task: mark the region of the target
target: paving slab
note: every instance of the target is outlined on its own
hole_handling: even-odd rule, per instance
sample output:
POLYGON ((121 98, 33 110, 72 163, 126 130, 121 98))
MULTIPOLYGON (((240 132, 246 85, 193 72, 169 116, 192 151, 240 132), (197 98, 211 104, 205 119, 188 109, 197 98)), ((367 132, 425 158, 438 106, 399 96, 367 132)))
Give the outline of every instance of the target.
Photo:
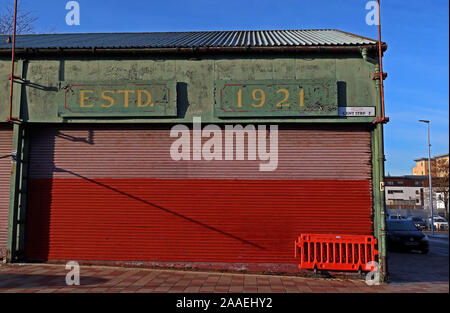
POLYGON ((229 273, 193 272, 158 269, 109 267, 93 266, 80 266, 80 286, 67 286, 65 278, 68 272, 64 265, 46 264, 1 264, 0 269, 0 293, 58 293, 75 292, 110 293, 118 292, 131 293, 200 293, 204 292, 211 293, 380 293, 390 293, 394 292, 407 293, 449 293, 448 277, 435 277, 428 275, 426 279, 421 279, 422 275, 418 274, 419 279, 398 279, 390 283, 371 286, 367 285, 363 279, 311 278, 276 275, 229 273))

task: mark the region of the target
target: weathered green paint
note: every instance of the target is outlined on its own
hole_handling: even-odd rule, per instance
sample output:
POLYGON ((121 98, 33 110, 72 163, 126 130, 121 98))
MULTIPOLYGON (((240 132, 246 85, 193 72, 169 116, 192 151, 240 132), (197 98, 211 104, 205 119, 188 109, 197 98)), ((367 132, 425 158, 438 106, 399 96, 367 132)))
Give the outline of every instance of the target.
POLYGON ((11 262, 15 260, 16 256, 17 244, 17 218, 18 208, 19 192, 20 170, 20 160, 19 162, 21 151, 20 152, 21 142, 21 124, 14 124, 13 127, 12 158, 11 169, 10 196, 9 206, 8 223, 7 253, 6 257, 7 261, 11 262))
POLYGON ((28 149, 29 145, 28 134, 28 125, 23 125, 22 127, 20 144, 21 144, 20 171, 18 186, 19 194, 17 208, 17 231, 16 237, 17 249, 16 256, 19 260, 23 258, 24 245, 25 238, 26 216, 27 203, 28 179, 28 149))
POLYGON ((94 81, 72 82, 65 81, 59 83, 59 116, 66 117, 127 117, 156 116, 162 117, 177 116, 176 93, 176 81, 113 81, 109 82, 103 81, 98 82, 94 81))
POLYGON ((385 206, 384 191, 380 189, 384 180, 384 166, 383 145, 382 141, 383 135, 381 124, 377 124, 373 132, 372 138, 373 156, 373 181, 374 225, 374 234, 376 237, 378 242, 379 260, 381 271, 381 280, 383 281, 387 279, 388 270, 387 267, 387 255, 385 223, 385 206))
MULTIPOLYGON (((10 196, 8 223, 7 254, 7 260, 11 262, 16 259, 18 249, 17 245, 18 239, 17 224, 20 202, 25 196, 20 194, 23 190, 21 188, 23 182, 21 178, 22 170, 24 129, 24 125, 16 121, 13 126, 12 158, 11 169, 10 196)), ((22 86, 19 84, 14 84, 14 94, 12 112, 12 117, 20 117, 21 113, 21 96, 22 86)), ((20 75, 23 71, 23 62, 19 61, 15 67, 15 75, 20 75)), ((8 116, 9 114, 9 105, 8 107, 8 116)))
POLYGON ((338 112, 337 81, 330 79, 318 79, 314 80, 252 80, 248 81, 222 80, 215 81, 215 116, 220 117, 253 117, 316 116, 337 116, 338 112))
MULTIPOLYGON (((200 116, 205 123, 256 123, 261 121, 279 123, 290 122, 299 123, 371 123, 373 117, 341 117, 337 116, 323 117, 267 117, 223 118, 214 115, 215 91, 215 80, 298 80, 327 79, 337 81, 338 101, 339 106, 376 106, 376 90, 372 80, 373 70, 365 65, 362 57, 352 56, 347 57, 328 55, 321 57, 314 55, 290 56, 282 57, 278 55, 248 56, 219 56, 199 59, 186 59, 174 57, 135 59, 130 58, 114 59, 30 59, 24 71, 27 82, 23 100, 25 120, 32 123, 100 123, 192 123, 193 116, 200 116), (86 118, 64 117, 58 115, 59 81, 105 81, 177 81, 177 117, 158 117, 86 118)), ((5 121, 8 111, 7 98, 7 75, 0 77, 0 119, 5 121)), ((0 67, 6 74, 10 64, 9 60, 1 60, 0 67)))
MULTIPOLYGON (((17 70, 27 81, 21 94, 21 85, 15 85, 14 116, 20 115, 25 122, 33 123, 191 123, 194 116, 200 116, 205 123, 255 123, 262 122, 285 123, 371 123, 374 117, 348 117, 330 116, 324 117, 292 116, 287 118, 273 117, 264 117, 222 118, 215 115, 215 81, 235 80, 240 81, 269 80, 331 80, 337 82, 338 98, 338 105, 351 107, 374 106, 378 116, 381 111, 377 83, 370 79, 377 68, 358 57, 310 57, 306 56, 298 57, 226 57, 222 57, 191 60, 177 58, 119 59, 95 59, 77 60, 71 59, 29 60, 20 71, 22 62, 18 62, 17 70), (61 113, 58 100, 61 95, 59 82, 96 81, 177 81, 177 109, 176 116, 157 117, 131 117, 97 118, 98 116, 84 118, 65 116, 61 113), (22 103, 22 112, 18 111, 22 103)), ((27 140, 26 127, 22 124, 15 124, 13 130, 13 151, 17 152, 17 157, 11 168, 11 191, 8 237, 9 261, 19 257, 23 245, 26 204, 27 140)), ((386 255, 384 195, 379 188, 384 176, 383 126, 379 124, 373 128, 372 137, 374 234, 378 240, 383 280, 387 272, 386 255)), ((0 60, 0 72, 5 74, 0 76, 0 121, 5 121, 9 114, 8 96, 9 92, 7 75, 10 64, 10 60, 0 60)))
MULTIPOLYGON (((372 133, 372 161, 373 167, 372 171, 373 181, 373 198, 374 220, 374 235, 377 239, 378 243, 379 259, 379 263, 381 268, 380 275, 381 281, 386 281, 388 277, 387 258, 386 233, 385 226, 385 205, 384 182, 384 160, 385 162, 384 150, 383 125, 379 123, 376 124, 372 133)), ((378 92, 377 103, 377 111, 381 113, 380 83, 377 79, 374 83, 378 92)), ((379 70, 378 65, 372 66, 375 72, 379 70)), ((378 112, 376 117, 381 117, 378 112)))
POLYGON ((378 234, 377 238, 379 243, 378 242, 380 257, 380 263, 383 281, 387 279, 388 272, 387 263, 386 229, 385 226, 385 206, 384 183, 384 162, 385 160, 384 155, 383 132, 383 124, 377 124, 375 131, 374 130, 376 139, 374 148, 376 152, 378 167, 375 174, 378 176, 379 183, 378 186, 378 194, 374 201, 377 203, 376 216, 376 227, 378 234), (383 184, 383 190, 379 187, 383 184))

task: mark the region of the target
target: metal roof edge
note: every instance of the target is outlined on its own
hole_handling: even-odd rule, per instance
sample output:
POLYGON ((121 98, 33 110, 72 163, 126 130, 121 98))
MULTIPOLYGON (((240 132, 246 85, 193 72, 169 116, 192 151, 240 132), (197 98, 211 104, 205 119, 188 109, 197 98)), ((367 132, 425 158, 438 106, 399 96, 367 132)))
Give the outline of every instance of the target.
MULTIPOLYGON (((164 31, 142 32, 101 32, 71 33, 39 33, 19 34, 15 36, 39 36, 43 35, 47 36, 57 35, 55 36, 64 35, 106 35, 129 34, 176 34, 202 33, 223 32, 233 33, 231 32, 262 32, 285 31, 299 31, 303 32, 326 31, 336 31, 349 34, 353 36, 371 40, 377 41, 373 39, 337 29, 329 28, 324 28, 314 29, 310 29, 251 29, 245 30, 241 29, 231 30, 200 30, 178 31, 164 31)), ((10 34, 0 34, 0 36, 13 36, 10 34)))
MULTIPOLYGON (((247 47, 273 49, 283 48, 284 46, 301 48, 306 47, 318 48, 323 47, 344 47, 373 46, 377 45, 377 41, 366 37, 335 29, 305 29, 303 30, 263 30, 241 31, 208 31, 186 32, 152 32, 96 33, 36 34, 18 35, 19 45, 16 41, 16 48, 26 50, 27 48, 44 50, 59 49, 118 49, 124 51, 124 49, 195 48, 203 47, 212 48, 243 48, 247 47), (238 43, 231 44, 230 40, 234 40, 236 34, 240 38, 238 43), (279 42, 267 44, 266 40, 272 39, 277 38, 279 42), (250 35, 252 40, 245 45, 242 40, 248 41, 250 35), (223 40, 217 40, 218 36, 223 40), (75 41, 71 41, 73 36, 75 41)), ((11 42, 3 39, 12 37, 8 35, 0 35, 0 39, 7 43, 0 43, 0 51, 11 51, 11 42)), ((384 43, 382 48, 387 49, 384 43)))
MULTIPOLYGON (((375 51, 377 50, 377 45, 354 45, 334 46, 330 45, 328 46, 287 46, 265 47, 192 47, 180 48, 176 47, 170 48, 144 48, 140 47, 132 48, 67 48, 53 48, 35 49, 31 48, 17 49, 15 53, 20 57, 22 55, 43 57, 49 55, 65 56, 69 54, 74 55, 89 55, 87 56, 129 54, 133 56, 174 54, 179 55, 186 54, 190 55, 205 54, 215 54, 220 53, 229 54, 240 53, 244 54, 249 53, 272 53, 277 54, 281 53, 288 54, 312 53, 351 54, 360 54, 363 48, 375 51)), ((0 55, 7 55, 11 53, 11 49, 0 49, 0 55)))

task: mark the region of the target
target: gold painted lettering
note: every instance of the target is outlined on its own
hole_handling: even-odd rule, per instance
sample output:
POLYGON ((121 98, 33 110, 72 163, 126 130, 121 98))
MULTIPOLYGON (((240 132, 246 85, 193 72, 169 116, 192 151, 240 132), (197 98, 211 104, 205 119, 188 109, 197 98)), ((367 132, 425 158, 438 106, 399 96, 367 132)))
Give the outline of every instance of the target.
POLYGON ((252 92, 252 96, 255 101, 260 101, 260 103, 258 104, 252 103, 253 107, 260 107, 264 105, 265 101, 266 98, 265 93, 262 89, 254 89, 252 92), (259 93, 259 96, 256 96, 256 93, 259 93))
POLYGON ((124 95, 124 107, 128 107, 129 101, 129 93, 135 93, 135 90, 118 90, 117 93, 123 93, 124 95))
POLYGON ((239 89, 238 92, 238 100, 237 107, 240 108, 242 107, 242 89, 239 89))
POLYGON ((303 107, 304 105, 304 91, 302 87, 300 90, 299 96, 300 98, 300 107, 303 107))
POLYGON ((88 93, 92 93, 95 91, 91 90, 80 90, 80 107, 86 108, 90 108, 94 106, 93 104, 87 105, 85 104, 85 100, 89 99, 89 97, 84 94, 88 93))
POLYGON ((147 107, 149 104, 152 108, 154 105, 154 103, 151 103, 152 97, 150 92, 146 90, 138 90, 138 107, 147 107), (142 96, 143 92, 145 94, 147 98, 147 102, 144 104, 142 104, 142 96))
POLYGON ((114 91, 112 90, 104 90, 101 94, 102 99, 109 101, 109 105, 105 103, 102 104, 103 107, 108 108, 112 107, 114 104, 114 98, 111 97, 106 95, 106 93, 113 93, 114 95, 114 91))
POLYGON ((283 103, 286 102, 288 100, 289 96, 289 91, 286 89, 282 88, 282 89, 277 90, 277 93, 284 93, 284 98, 276 104, 276 107, 288 107, 291 105, 288 103, 283 103))

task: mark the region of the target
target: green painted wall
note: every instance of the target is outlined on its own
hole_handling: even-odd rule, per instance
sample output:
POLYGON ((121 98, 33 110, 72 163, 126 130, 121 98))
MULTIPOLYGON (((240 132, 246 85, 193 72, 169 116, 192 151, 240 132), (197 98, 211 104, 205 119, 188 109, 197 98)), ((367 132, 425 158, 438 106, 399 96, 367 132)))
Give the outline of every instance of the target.
POLYGON ((8 60, 0 59, 0 123, 5 121, 7 117, 9 114, 9 84, 8 75, 10 74, 11 68, 10 69, 11 65, 10 59, 8 62, 8 60))
MULTIPOLYGON (((128 123, 144 122, 177 123, 191 123, 193 116, 201 116, 204 123, 255 123, 263 121, 279 123, 286 122, 309 123, 342 123, 354 122, 372 123, 375 117, 345 117, 257 118, 221 119, 214 116, 215 80, 256 80, 331 79, 338 81, 338 106, 368 106, 377 107, 377 117, 380 109, 379 89, 372 78, 377 66, 367 62, 358 56, 285 56, 268 56, 252 57, 248 56, 228 56, 206 57, 198 59, 187 59, 171 57, 164 58, 128 59, 68 59, 29 60, 23 63, 23 74, 27 82, 19 93, 20 87, 15 89, 15 103, 21 102, 23 120, 33 123, 62 123, 63 119, 58 116, 58 81, 115 81, 142 80, 146 81, 165 80, 177 80, 178 114, 177 118, 74 118, 63 120, 68 123, 95 123, 99 122, 128 123)), ((372 133, 373 159, 374 232, 379 242, 379 249, 384 280, 386 273, 386 253, 384 223, 384 200, 383 193, 379 191, 379 183, 383 181, 383 140, 382 125, 378 125, 372 133)), ((0 59, 0 123, 5 122, 9 114, 9 83, 10 59, 0 59)), ((23 214, 17 210, 19 203, 12 192, 11 217, 23 214)), ((12 249, 14 235, 21 232, 10 224, 9 248, 12 249)), ((21 181, 14 175, 12 179, 12 190, 18 190, 21 181)), ((15 144, 19 144, 20 139, 16 135, 15 144)), ((15 75, 20 75, 20 66, 15 75)), ((18 112, 17 106, 14 111, 18 112)))
MULTIPOLYGON (((339 106, 376 106, 377 101, 375 83, 371 78, 375 70, 374 66, 357 56, 340 57, 330 56, 326 57, 308 56, 271 56, 265 55, 260 57, 236 56, 207 57, 198 59, 185 59, 172 57, 161 59, 154 58, 140 59, 76 59, 30 60, 24 63, 24 76, 29 83, 25 85, 22 95, 23 117, 29 122, 62 122, 62 118, 58 116, 58 81, 70 81, 161 80, 174 80, 178 82, 177 92, 179 113, 177 118, 124 118, 114 119, 74 118, 64 120, 68 122, 163 122, 191 123, 193 116, 202 116, 202 122, 256 122, 262 120, 257 118, 237 119, 221 119, 214 116, 214 80, 311 79, 334 79, 338 81, 339 99, 339 106)), ((0 121, 6 120, 9 110, 8 98, 9 94, 7 75, 10 69, 10 61, 4 58, 0 63, 0 121)), ((263 121, 284 122, 370 122, 375 118, 371 117, 310 118, 303 117, 299 118, 270 118, 263 121)))

